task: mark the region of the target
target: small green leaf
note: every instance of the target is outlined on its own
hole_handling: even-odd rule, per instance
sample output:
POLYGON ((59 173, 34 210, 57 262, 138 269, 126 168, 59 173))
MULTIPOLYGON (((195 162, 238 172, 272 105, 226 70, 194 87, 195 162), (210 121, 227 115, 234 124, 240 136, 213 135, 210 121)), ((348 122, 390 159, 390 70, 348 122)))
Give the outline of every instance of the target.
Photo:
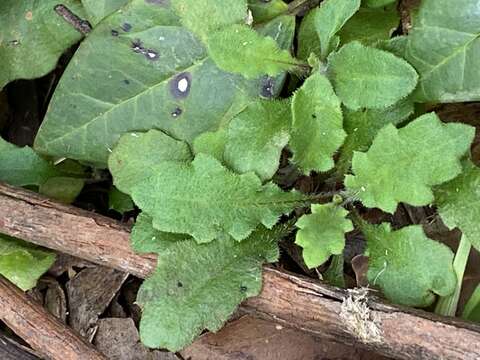
POLYGON ((320 40, 321 52, 321 59, 325 59, 329 53, 335 50, 340 40, 335 35, 358 10, 360 8, 361 0, 325 0, 320 5, 320 7, 314 10, 315 14, 315 25, 318 36, 320 40))
POLYGON ((400 21, 400 17, 395 6, 390 7, 370 8, 360 8, 358 12, 347 22, 339 33, 340 41, 341 44, 345 44, 352 41, 358 41, 365 45, 372 45, 381 40, 386 40, 390 38, 393 32, 398 26, 400 21))
POLYGON ((348 135, 340 151, 340 155, 337 164, 337 169, 338 173, 343 175, 349 170, 354 151, 367 151, 379 130, 388 124, 398 125, 414 113, 414 106, 412 102, 407 99, 385 109, 366 109, 355 111, 347 109, 344 112, 344 128, 348 135))
POLYGON ((421 116, 404 128, 398 129, 390 124, 381 129, 367 152, 355 152, 353 157, 352 168, 354 175, 346 175, 345 186, 360 198, 364 205, 368 207, 377 207, 392 214, 400 201, 416 206, 422 206, 430 204, 433 200, 432 186, 441 184, 456 177, 462 170, 459 159, 467 152, 474 137, 475 129, 467 125, 455 123, 445 124, 440 121, 434 112, 421 116))
MULTIPOLYGON (((89 21, 94 27, 96 25, 107 16, 111 14, 126 4, 130 0, 81 0, 89 21)), ((153 2, 156 0, 145 0, 148 1, 153 2)))
POLYGON ((456 279, 452 264, 454 255, 447 246, 426 237, 421 226, 417 225, 408 226, 395 231, 391 231, 390 224, 384 223, 379 226, 373 226, 369 225, 362 229, 367 240, 367 250, 369 258, 369 268, 367 276, 371 284, 380 287, 387 298, 393 302, 404 305, 425 307, 431 304, 435 299, 435 295, 446 296, 455 291, 456 279))
POLYGON ((45 160, 38 155, 29 147, 23 147, 21 148, 7 142, 0 137, 0 180, 12 185, 21 186, 32 185, 39 186, 52 177, 60 176, 61 172, 54 167, 51 163, 45 160))
POLYGON ((247 20, 247 0, 171 0, 175 10, 181 19, 183 25, 188 29, 205 41, 216 31, 224 28, 229 25, 243 23, 247 20))
POLYGON ((434 190, 435 200, 439 213, 446 225, 450 228, 458 227, 475 248, 480 251, 480 169, 471 162, 466 160, 463 171, 458 177, 448 182, 439 186, 434 190))
POLYGON ((288 6, 284 1, 280 0, 271 0, 267 1, 263 0, 248 0, 248 6, 251 11, 253 16, 256 23, 261 23, 270 20, 287 12, 288 6))
POLYGON ((261 291, 262 263, 277 261, 279 254, 277 243, 284 230, 281 226, 269 231, 263 229, 257 230, 247 239, 239 243, 230 239, 216 240, 207 244, 198 245, 194 240, 177 242, 166 251, 159 254, 157 271, 144 282, 138 294, 137 301, 143 310, 140 331, 141 340, 146 346, 154 348, 165 348, 171 351, 177 351, 191 343, 204 328, 214 332, 219 330, 240 303, 247 298, 257 295, 261 291))
POLYGON ((312 53, 319 57, 321 56, 321 50, 320 41, 315 27, 316 21, 316 11, 309 11, 306 15, 301 21, 299 29, 297 39, 298 37, 297 53, 297 57, 302 60, 306 61, 312 53))
POLYGON ((294 59, 287 50, 282 50, 271 37, 263 37, 247 26, 243 25, 232 25, 209 36, 207 44, 209 54, 215 63, 223 70, 228 72, 241 74, 247 78, 255 78, 266 74, 272 76, 277 75, 284 71, 292 71, 300 64, 298 60, 294 59))
POLYGON ((252 172, 241 175, 234 174, 221 165, 216 159, 204 154, 199 154, 192 163, 163 162, 155 167, 155 174, 140 182, 132 188, 132 198, 139 207, 153 218, 153 226, 157 229, 163 231, 190 234, 200 243, 211 241, 219 236, 230 235, 237 240, 244 240, 260 223, 269 228, 275 225, 282 214, 288 213, 304 201, 304 197, 298 193, 285 193, 272 183, 262 185, 260 179, 252 172))
POLYGON ((397 57, 390 53, 377 49, 364 46, 358 42, 351 42, 329 57, 328 73, 338 95, 346 106, 354 110, 364 107, 369 108, 384 108, 392 105, 411 93, 416 85, 418 76, 412 66, 402 59, 397 57))
POLYGON ((346 219, 348 212, 340 206, 331 203, 329 204, 315 204, 311 206, 312 215, 304 215, 296 222, 296 226, 301 230, 297 231, 295 243, 303 248, 303 258, 308 268, 315 268, 326 262, 331 255, 338 255, 342 253, 345 245, 345 233, 353 230, 353 226, 350 220, 346 219))
POLYGON ((110 210, 113 210, 121 214, 134 210, 134 204, 130 196, 120 191, 116 187, 112 186, 109 191, 108 195, 109 207, 110 210))
POLYGON ((152 223, 152 218, 142 211, 138 216, 132 229, 131 238, 131 246, 134 251, 140 253, 155 253, 160 254, 168 250, 171 246, 177 242, 191 239, 189 236, 180 234, 163 232, 153 228, 152 223))
POLYGON ((254 172, 264 181, 272 178, 279 166, 281 151, 287 145, 289 138, 289 132, 291 124, 290 101, 266 101, 264 100, 255 102, 249 105, 246 110, 241 113, 234 118, 229 125, 224 157, 226 165, 230 168, 239 173, 254 172))
POLYGON ((221 128, 215 132, 206 132, 200 135, 194 140, 193 147, 193 151, 195 155, 201 153, 209 155, 213 157, 222 163, 224 163, 224 153, 227 140, 227 129, 221 128))
POLYGON ((384 7, 391 4, 395 3, 398 0, 363 0, 363 5, 367 6, 368 7, 375 8, 384 7))
MULTIPOLYGON (((72 45, 81 39, 82 34, 78 32, 60 16, 55 12, 54 7, 59 4, 59 0, 44 0, 40 1, 28 0, 1 0, 0 5, 0 23, 2 27, 0 31, 0 83, 0 89, 9 82, 16 79, 30 79, 40 77, 54 69, 60 56, 72 45)), ((79 17, 84 17, 84 11, 78 1, 72 0, 66 0, 61 2, 79 17)))
POLYGON ((333 155, 342 144, 346 136, 343 127, 343 119, 340 100, 336 96, 330 83, 324 76, 317 72, 308 78, 300 89, 293 95, 292 106, 293 119, 290 146, 294 155, 292 161, 300 167, 306 175, 311 171, 328 171, 334 166, 333 155))
POLYGON ((413 27, 408 36, 405 57, 416 69, 420 76, 419 86, 415 92, 415 100, 419 102, 463 102, 480 100, 480 58, 479 54, 480 42, 480 17, 478 11, 480 0, 458 0, 453 2, 449 0, 422 0, 417 14, 413 18, 413 27))
POLYGON ((151 130, 145 133, 129 133, 122 136, 110 156, 108 162, 110 171, 114 180, 114 184, 118 189, 126 194, 131 194, 132 187, 141 181, 154 175, 157 167, 161 162, 169 160, 176 161, 187 161, 192 159, 188 145, 184 142, 176 140, 162 132, 157 130, 151 130))
POLYGON ((39 277, 48 270, 55 260, 55 254, 18 239, 12 238, 8 236, 0 234, 0 273, 16 285, 23 290, 27 290, 35 286, 39 277))
POLYGON ((48 179, 43 183, 39 187, 39 193, 63 203, 69 204, 73 202, 81 192, 83 188, 85 183, 84 179, 79 178, 65 177, 53 177, 48 179))

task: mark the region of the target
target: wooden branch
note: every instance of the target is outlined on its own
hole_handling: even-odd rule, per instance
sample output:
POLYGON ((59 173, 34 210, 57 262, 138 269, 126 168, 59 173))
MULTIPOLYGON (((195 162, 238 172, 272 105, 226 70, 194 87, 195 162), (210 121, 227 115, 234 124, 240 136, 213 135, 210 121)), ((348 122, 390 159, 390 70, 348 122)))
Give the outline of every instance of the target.
POLYGON ((91 345, 65 325, 59 321, 42 307, 31 299, 22 291, 2 276, 0 276, 0 319, 19 336, 23 339, 35 350, 50 359, 57 360, 78 360, 82 359, 89 360, 106 360, 106 358, 91 345))
MULTIPOLYGON (((274 320, 292 327, 349 344, 361 342, 381 353, 401 359, 480 359, 480 326, 456 319, 444 318, 425 312, 388 305, 373 297, 341 290, 301 277, 265 267, 263 276, 264 284, 261 295, 245 302, 242 308, 253 315, 274 320)), ((37 244, 131 273, 143 278, 153 271, 156 261, 154 256, 141 256, 134 254, 129 245, 129 230, 113 220, 84 211, 52 202, 34 193, 0 184, 0 232, 15 236, 37 244)))
POLYGON ((34 354, 31 350, 17 343, 3 334, 0 333, 0 359, 5 360, 39 360, 40 358, 34 354))

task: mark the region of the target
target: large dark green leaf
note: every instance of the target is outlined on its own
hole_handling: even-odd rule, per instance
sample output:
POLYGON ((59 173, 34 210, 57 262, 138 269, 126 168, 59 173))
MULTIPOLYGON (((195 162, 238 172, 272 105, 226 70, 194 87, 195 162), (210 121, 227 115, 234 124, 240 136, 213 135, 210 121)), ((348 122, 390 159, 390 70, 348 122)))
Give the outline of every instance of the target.
POLYGON ((242 110, 251 99, 258 96, 266 85, 264 79, 248 81, 240 76, 223 72, 207 57, 205 49, 198 39, 183 27, 166 2, 133 0, 130 4, 103 20, 82 44, 67 69, 56 91, 45 120, 36 139, 35 148, 41 152, 56 156, 67 157, 105 165, 110 150, 122 134, 129 131, 139 131, 157 128, 178 139, 190 142, 201 132, 216 130, 221 122, 242 110))

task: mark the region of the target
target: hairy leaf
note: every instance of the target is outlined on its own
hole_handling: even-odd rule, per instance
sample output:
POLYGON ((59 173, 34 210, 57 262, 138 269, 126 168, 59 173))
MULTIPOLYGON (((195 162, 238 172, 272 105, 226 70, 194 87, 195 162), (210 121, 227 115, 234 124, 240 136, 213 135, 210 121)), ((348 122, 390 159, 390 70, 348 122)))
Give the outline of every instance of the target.
MULTIPOLYGON (((81 0, 83 5, 89 21, 92 25, 96 25, 107 16, 111 14, 117 10, 121 7, 128 3, 129 0, 81 0)), ((148 2, 156 2, 160 4, 167 0, 145 0, 148 2)))
MULTIPOLYGON (((81 39, 82 34, 77 31, 60 16, 55 12, 54 7, 59 4, 59 0, 44 0, 40 1, 28 0, 1 0, 0 5, 0 24, 2 24, 0 31, 0 89, 9 82, 16 79, 28 79, 40 77, 54 69, 60 56, 72 45, 81 39)), ((80 4, 74 0, 66 0, 61 3, 81 18, 85 15, 80 4)))
POLYGON ((331 51, 335 50, 339 42, 339 38, 335 35, 358 10, 360 8, 361 0, 324 0, 317 9, 313 10, 315 13, 315 25, 318 36, 320 40, 321 54, 321 58, 325 59, 331 51))
POLYGON ((462 170, 459 159, 467 152, 473 139, 475 132, 475 128, 462 124, 455 123, 443 124, 433 112, 420 117, 402 129, 398 129, 390 124, 381 129, 367 152, 355 152, 353 157, 352 168, 354 175, 347 175, 345 182, 347 188, 358 196, 366 207, 377 207, 389 213, 394 212, 399 202, 403 202, 416 206, 422 206, 430 204, 433 200, 432 186, 441 184, 456 177, 462 170))
POLYGON ((344 174, 349 170, 354 151, 367 151, 378 131, 388 124, 398 125, 414 113, 414 108, 413 103, 407 99, 385 109, 366 109, 355 111, 347 109, 344 112, 344 128, 348 135, 340 151, 340 155, 337 164, 337 170, 340 174, 344 174))
POLYGON ((116 187, 112 186, 109 191, 108 195, 109 209, 117 212, 121 214, 130 211, 134 210, 134 204, 130 196, 120 191, 116 187))
POLYGON ((233 73, 238 73, 247 78, 255 78, 265 74, 272 76, 277 75, 284 71, 293 71, 296 67, 300 65, 299 61, 293 58, 287 50, 282 50, 272 37, 263 37, 246 25, 233 25, 214 33, 208 37, 207 45, 209 54, 213 60, 219 67, 225 71, 233 73))
POLYGON ((460 102, 480 100, 480 73, 478 69, 480 65, 480 16, 478 16, 478 10, 480 6, 480 0, 458 0, 454 2, 447 0, 422 0, 418 14, 414 17, 413 28, 409 33, 405 57, 417 70, 420 75, 420 83, 415 95, 417 101, 428 102, 460 102))
POLYGON ((153 218, 153 226, 161 231, 191 234, 199 243, 208 242, 223 235, 230 235, 237 240, 245 239, 258 225, 262 224, 269 228, 276 224, 280 215, 288 213, 301 203, 304 198, 298 193, 285 193, 272 183, 262 185, 260 179, 253 173, 238 175, 231 172, 222 166, 219 161, 205 154, 198 154, 191 164, 172 162, 162 162, 155 169, 155 175, 142 181, 132 188, 132 198, 139 207, 153 218))
POLYGON ((332 203, 327 204, 315 204, 311 206, 311 215, 304 215, 296 222, 296 226, 301 230, 297 231, 295 243, 303 248, 303 258, 306 265, 310 268, 314 268, 324 263, 332 255, 338 255, 342 253, 345 245, 345 233, 353 230, 353 226, 350 220, 345 218, 348 213, 345 209, 332 203))
POLYGON ((466 161, 462 173, 450 182, 438 186, 434 191, 435 199, 435 203, 442 218, 446 225, 450 228, 458 227, 475 248, 480 251, 480 168, 469 161, 466 161))
POLYGON ((43 183, 39 187, 39 193, 63 203, 70 204, 75 200, 82 190, 85 184, 85 180, 80 178, 76 178, 61 176, 57 177, 52 177, 48 179, 43 183))
POLYGON ((289 138, 289 134, 291 123, 290 101, 269 101, 261 100, 253 103, 244 111, 235 117, 229 125, 224 157, 226 165, 238 173, 245 173, 251 171, 255 172, 263 182, 264 181, 272 178, 278 168, 282 149, 287 145, 289 138))
POLYGON ((351 42, 329 57, 329 63, 328 72, 338 95, 346 106, 354 110, 364 107, 369 108, 384 108, 392 105, 411 93, 416 85, 418 76, 410 64, 390 53, 377 49, 364 46, 358 42, 351 42))
POLYGON ((193 151, 195 155, 201 153, 209 155, 224 163, 224 156, 225 148, 227 140, 227 129, 221 128, 215 132, 206 132, 197 137, 194 141, 193 146, 193 151))
POLYGON ((140 253, 156 253, 160 254, 168 250, 171 246, 177 242, 191 239, 189 236, 180 234, 164 232, 154 229, 152 225, 152 218, 142 211, 138 216, 132 229, 131 238, 131 246, 134 251, 140 253))
POLYGON ((284 1, 280 0, 271 0, 267 1, 261 0, 248 0, 248 6, 252 13, 255 22, 258 23, 264 22, 272 19, 282 14, 286 13, 288 9, 288 5, 284 1))
POLYGON ((400 21, 400 17, 395 6, 390 7, 372 8, 360 8, 358 12, 347 22, 339 33, 341 45, 356 40, 365 45, 374 45, 377 41, 389 39, 393 32, 398 26, 400 21))
POLYGON ((261 265, 265 262, 272 262, 278 259, 279 254, 276 242, 282 235, 283 229, 279 227, 269 231, 263 229, 255 231, 249 238, 239 243, 228 239, 219 239, 207 244, 199 245, 193 240, 174 243, 168 250, 159 254, 157 271, 144 282, 138 294, 137 301, 144 311, 140 325, 140 334, 142 342, 147 346, 155 348, 160 347, 176 352, 189 344, 204 329, 215 331, 219 330, 240 303, 247 298, 258 294, 261 289, 262 269, 261 265))
POLYGON ((27 290, 35 286, 39 277, 48 270, 55 260, 55 254, 18 239, 12 238, 8 236, 0 234, 0 273, 16 285, 23 290, 27 290))
POLYGON ((13 185, 19 186, 34 185, 38 186, 44 183, 50 178, 60 176, 61 172, 55 168, 52 164, 35 153, 31 148, 27 147, 21 148, 7 142, 0 137, 0 180, 13 185))
POLYGON ((205 41, 212 35, 212 33, 229 25, 243 23, 247 20, 247 0, 171 0, 177 14, 179 15, 184 26, 205 41))
POLYGON ((321 74, 317 72, 308 78, 300 89, 293 95, 292 106, 293 119, 290 146, 294 154, 292 161, 307 175, 310 171, 328 171, 334 166, 333 155, 343 143, 346 135, 343 129, 343 120, 340 100, 336 96, 329 81, 321 74))
POLYGON ((387 298, 393 302, 405 305, 422 307, 430 305, 435 300, 435 294, 446 297, 454 291, 456 283, 456 278, 453 268, 453 253, 447 246, 426 237, 421 226, 417 225, 408 226, 392 232, 389 224, 384 223, 378 226, 369 226, 363 230, 367 240, 367 250, 369 258, 369 268, 367 276, 371 284, 380 287, 387 298))
MULTIPOLYGON (((202 132, 216 130, 220 123, 240 112, 250 101, 264 92, 264 79, 247 81, 240 76, 229 74, 219 70, 208 56, 202 43, 190 32, 181 26, 178 18, 170 7, 142 0, 132 0, 128 5, 104 19, 80 46, 64 74, 55 92, 45 119, 35 141, 35 150, 55 156, 71 158, 105 166, 110 151, 123 133, 146 131, 153 128, 164 131, 176 139, 190 142, 202 132)), ((283 27, 277 30, 284 31, 283 27)))
POLYGON ((151 130, 145 133, 129 133, 122 136, 110 156, 108 161, 110 172, 112 173, 114 184, 118 189, 126 194, 131 194, 133 187, 140 182, 152 176, 156 173, 156 168, 164 161, 190 161, 192 158, 188 145, 184 142, 176 140, 160 131, 156 130, 151 130))

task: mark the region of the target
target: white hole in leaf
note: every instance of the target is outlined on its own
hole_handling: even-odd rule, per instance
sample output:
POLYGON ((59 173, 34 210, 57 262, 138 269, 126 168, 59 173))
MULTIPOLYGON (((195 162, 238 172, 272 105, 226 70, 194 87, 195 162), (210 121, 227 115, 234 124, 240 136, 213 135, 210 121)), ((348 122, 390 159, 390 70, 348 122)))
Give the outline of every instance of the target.
POLYGON ((189 83, 187 78, 183 78, 178 82, 177 86, 178 90, 183 93, 187 91, 189 86, 189 83))

